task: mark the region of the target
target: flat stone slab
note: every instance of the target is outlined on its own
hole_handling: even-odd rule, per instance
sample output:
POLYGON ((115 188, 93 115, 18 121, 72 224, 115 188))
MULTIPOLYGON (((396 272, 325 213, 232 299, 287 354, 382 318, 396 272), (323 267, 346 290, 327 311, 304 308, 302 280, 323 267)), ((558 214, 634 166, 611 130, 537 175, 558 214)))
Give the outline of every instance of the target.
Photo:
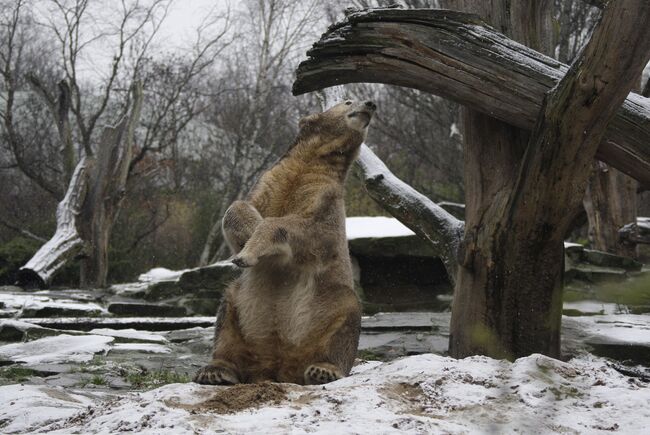
POLYGON ((164 317, 182 317, 187 315, 187 311, 184 307, 162 304, 152 304, 133 302, 113 302, 108 305, 108 312, 115 315, 120 316, 164 317))

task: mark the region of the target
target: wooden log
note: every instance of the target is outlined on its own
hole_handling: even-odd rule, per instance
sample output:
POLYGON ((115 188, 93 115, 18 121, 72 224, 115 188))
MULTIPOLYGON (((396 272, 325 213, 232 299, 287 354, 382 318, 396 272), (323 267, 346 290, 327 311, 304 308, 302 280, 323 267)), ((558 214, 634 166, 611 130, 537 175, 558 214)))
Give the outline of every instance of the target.
POLYGON ((36 253, 18 272, 18 285, 26 287, 48 287, 55 272, 59 269, 70 259, 81 253, 85 243, 79 235, 77 217, 85 201, 88 185, 88 173, 90 165, 88 159, 84 158, 77 164, 66 193, 62 201, 58 204, 56 214, 57 228, 53 237, 42 246, 36 253))
POLYGON ((395 176, 367 145, 363 144, 358 158, 355 165, 356 176, 364 183, 364 187, 372 198, 387 211, 432 246, 440 257, 444 264, 451 283, 455 280, 457 265, 457 251, 463 236, 464 222, 456 218, 448 212, 425 196, 395 176))
MULTIPOLYGON (((557 84, 567 71, 566 65, 513 41, 485 24, 476 15, 446 10, 422 10, 373 9, 348 15, 345 21, 331 27, 308 53, 309 59, 300 64, 293 90, 296 95, 330 86, 355 82, 378 82, 414 88, 450 99, 518 127, 531 130, 540 111, 545 94, 557 84)), ((631 92, 612 120, 598 149, 596 157, 641 182, 643 187, 650 187, 650 100, 631 92)))

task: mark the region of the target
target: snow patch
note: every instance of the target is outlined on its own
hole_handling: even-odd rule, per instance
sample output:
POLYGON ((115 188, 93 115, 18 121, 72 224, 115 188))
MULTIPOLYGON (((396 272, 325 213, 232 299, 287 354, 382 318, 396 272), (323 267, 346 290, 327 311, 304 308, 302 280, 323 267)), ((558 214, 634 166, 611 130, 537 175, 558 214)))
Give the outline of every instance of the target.
POLYGON ((60 387, 25 385, 8 385, 0 387, 0 432, 7 434, 32 432, 58 421, 64 421, 96 402, 98 398, 94 398, 64 390, 60 387))
MULTIPOLYGON (((113 433, 127 431, 162 434, 223 432, 234 434, 257 433, 273 434, 288 433, 382 433, 588 433, 615 431, 628 434, 644 434, 650 424, 650 389, 639 380, 622 375, 610 367, 606 360, 590 356, 581 357, 566 363, 540 355, 533 355, 511 363, 484 357, 472 357, 459 360, 428 354, 403 358, 388 363, 370 362, 354 368, 351 376, 323 386, 303 386, 283 384, 287 397, 280 401, 227 414, 221 414, 207 407, 206 400, 228 388, 185 384, 172 384, 148 392, 130 393, 110 401, 96 404, 69 420, 61 416, 60 423, 48 426, 49 433, 113 433)), ((38 427, 39 413, 31 413, 31 426, 19 422, 18 411, 4 417, 11 428, 38 427)), ((65 400, 54 398, 47 403, 54 409, 58 402, 66 406, 65 400)), ((43 412, 43 419, 52 422, 52 416, 43 412)), ((30 406, 29 401, 18 406, 30 406)))
POLYGON ((111 352, 129 352, 136 351, 134 352, 155 353, 170 353, 171 349, 165 346, 159 344, 145 343, 116 343, 111 347, 111 352))
POLYGON ((350 217, 346 219, 346 232, 348 240, 363 238, 397 237, 412 236, 416 234, 405 226, 395 218, 383 217, 350 217))
POLYGON ((16 362, 24 362, 30 364, 41 363, 86 362, 91 360, 96 353, 104 353, 109 350, 109 345, 115 338, 97 335, 70 336, 66 334, 56 336, 47 337, 32 341, 23 343, 16 343, 0 346, 0 359, 8 360, 16 362))
POLYGON ((139 276, 138 280, 142 282, 152 282, 171 281, 175 281, 179 279, 182 274, 190 270, 191 269, 187 269, 178 271, 174 271, 163 267, 157 267, 159 268, 154 268, 143 274, 139 276))
POLYGON ((124 329, 118 330, 106 328, 98 328, 90 331, 89 334, 108 336, 119 338, 129 339, 162 343, 167 342, 167 339, 161 335, 145 331, 140 331, 133 329, 124 329))

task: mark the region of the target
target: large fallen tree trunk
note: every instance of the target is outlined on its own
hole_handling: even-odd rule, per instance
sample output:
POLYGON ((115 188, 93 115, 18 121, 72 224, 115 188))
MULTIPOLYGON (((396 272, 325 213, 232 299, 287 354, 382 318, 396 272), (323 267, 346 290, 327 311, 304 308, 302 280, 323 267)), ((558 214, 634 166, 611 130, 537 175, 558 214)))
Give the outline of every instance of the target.
MULTIPOLYGON (((566 65, 513 41, 489 27, 475 15, 447 10, 412 10, 385 9, 366 11, 350 14, 344 22, 331 27, 307 54, 311 57, 299 66, 293 90, 295 95, 339 84, 355 82, 378 82, 409 87, 445 97, 518 127, 529 130, 533 128, 545 94, 556 85, 568 69, 566 65)), ((627 98, 612 120, 598 149, 596 157, 636 179, 645 187, 650 187, 650 100, 633 93, 627 98)))

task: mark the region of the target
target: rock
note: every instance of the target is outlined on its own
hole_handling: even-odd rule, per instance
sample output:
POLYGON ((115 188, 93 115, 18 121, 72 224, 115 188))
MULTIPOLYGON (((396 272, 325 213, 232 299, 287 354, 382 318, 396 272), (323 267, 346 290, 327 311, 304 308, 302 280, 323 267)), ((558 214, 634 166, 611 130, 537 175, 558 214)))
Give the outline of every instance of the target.
POLYGON ((116 343, 110 348, 109 354, 114 353, 132 353, 136 352, 143 353, 159 353, 166 354, 171 352, 171 349, 166 346, 158 344, 150 343, 116 343))
POLYGON ((40 317, 44 318, 59 317, 73 317, 96 316, 102 315, 104 311, 102 308, 94 304, 86 306, 82 306, 81 304, 75 304, 75 306, 62 304, 42 304, 44 305, 27 306, 22 310, 21 317, 40 317))
POLYGON ((423 257, 436 257, 438 256, 434 248, 415 235, 409 236, 388 237, 366 238, 356 238, 348 241, 350 253, 358 258, 363 256, 384 257, 408 256, 423 257))
POLYGON ((183 290, 179 286, 178 282, 174 281, 160 281, 149 284, 144 294, 144 299, 151 301, 158 301, 175 297, 177 297, 183 293, 183 290))
POLYGON ((585 249, 583 252, 583 258, 585 262, 598 266, 623 269, 627 271, 640 271, 643 265, 631 258, 616 255, 600 251, 585 249))
POLYGON ((12 285, 3 285, 1 286, 0 287, 0 293, 16 293, 25 292, 25 290, 21 287, 16 286, 12 285))
POLYGON ((148 282, 136 282, 134 283, 115 284, 109 287, 109 291, 116 295, 121 296, 137 298, 144 298, 148 288, 152 285, 148 282))
POLYGON ((58 335, 59 331, 52 329, 39 326, 29 323, 13 320, 0 320, 0 341, 12 342, 19 341, 27 341, 50 336, 58 335))
POLYGON ((179 278, 178 283, 181 288, 185 292, 193 293, 198 290, 208 289, 222 293, 226 286, 241 274, 241 270, 230 262, 226 261, 222 261, 206 267, 199 268, 184 272, 179 278))
POLYGON ((562 324, 562 334, 563 354, 568 355, 590 352, 596 355, 610 358, 621 361, 626 361, 638 364, 650 365, 650 316, 629 314, 606 314, 580 317, 563 317, 562 324))
POLYGON ((138 343, 142 342, 161 343, 166 343, 167 339, 162 335, 153 333, 146 331, 140 331, 133 329, 120 329, 120 330, 105 328, 99 328, 90 330, 89 334, 109 336, 116 338, 115 342, 124 343, 138 343))
POLYGON ((209 336, 211 340, 214 335, 214 327, 195 327, 186 329, 171 331, 166 335, 167 340, 174 343, 179 343, 186 342, 194 340, 201 340, 209 336))
POLYGON ((128 302, 113 302, 108 307, 109 312, 118 316, 131 316, 154 317, 181 317, 187 315, 187 311, 184 307, 161 304, 133 303, 128 302))
POLYGON ((41 318, 23 319, 24 321, 41 326, 66 330, 89 331, 95 328, 124 329, 132 329, 150 331, 167 331, 197 327, 208 327, 214 325, 215 317, 211 316, 208 317, 162 317, 148 318, 134 317, 70 318, 41 318))

